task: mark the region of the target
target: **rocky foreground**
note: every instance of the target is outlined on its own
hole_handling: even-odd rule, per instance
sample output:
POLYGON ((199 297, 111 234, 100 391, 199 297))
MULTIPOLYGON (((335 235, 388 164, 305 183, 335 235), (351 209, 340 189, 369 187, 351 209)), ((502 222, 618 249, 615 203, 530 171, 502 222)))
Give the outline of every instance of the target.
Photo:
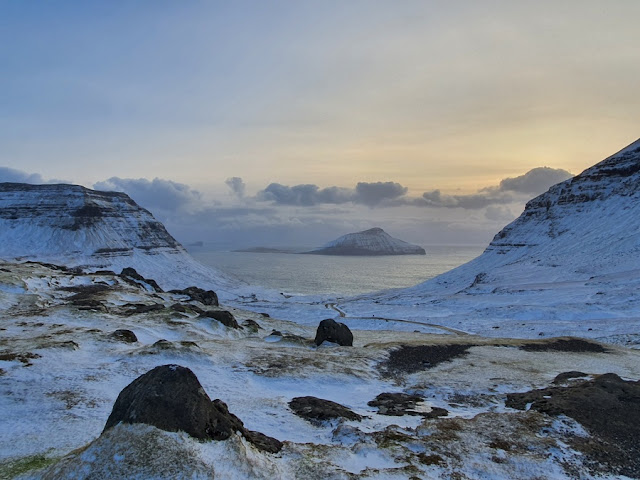
POLYGON ((53 265, 0 263, 0 478, 203 478, 405 479, 556 478, 640 478, 640 393, 640 351, 572 337, 525 340, 454 334, 351 330, 332 320, 312 327, 279 320, 262 313, 220 305, 216 293, 199 287, 167 291, 133 269, 88 273, 53 265))

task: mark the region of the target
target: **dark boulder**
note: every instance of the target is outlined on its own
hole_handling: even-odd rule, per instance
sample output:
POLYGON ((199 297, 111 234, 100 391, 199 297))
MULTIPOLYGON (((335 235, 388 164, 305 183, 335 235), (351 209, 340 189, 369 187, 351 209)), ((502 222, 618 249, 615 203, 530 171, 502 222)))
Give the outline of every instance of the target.
POLYGON ((188 296, 191 301, 198 301, 204 305, 211 306, 219 306, 218 298, 216 293, 211 290, 204 291, 206 290, 193 286, 180 290, 171 290, 170 293, 184 295, 188 296))
POLYGON ((147 313, 152 312, 158 312, 164 310, 165 306, 161 304, 155 303, 151 304, 133 303, 128 303, 123 305, 120 308, 119 312, 121 315, 128 316, 147 313))
POLYGON ((561 384, 566 383, 570 380, 579 379, 584 379, 584 377, 588 377, 589 375, 585 373, 578 371, 571 371, 567 372, 564 372, 557 375, 554 379, 552 383, 555 384, 561 384))
POLYGON ((139 423, 151 425, 166 431, 183 431, 195 438, 202 440, 226 440, 236 431, 240 433, 257 447, 263 450, 273 452, 279 451, 282 445, 278 440, 246 430, 241 420, 230 412, 226 404, 220 400, 211 401, 195 375, 190 369, 176 365, 163 365, 155 368, 139 377, 121 391, 105 426, 105 431, 121 422, 130 424, 139 423))
POLYGON ((254 333, 258 333, 259 330, 263 328, 255 321, 251 319, 246 319, 242 324, 243 327, 247 328, 250 332, 254 333))
POLYGON ((393 416, 401 416, 405 415, 422 416, 426 418, 433 418, 441 416, 448 416, 448 410, 438 407, 433 407, 428 411, 422 411, 416 410, 417 404, 425 399, 422 396, 403 393, 381 393, 373 400, 367 403, 369 406, 378 407, 378 414, 393 416))
POLYGON ((295 397, 288 404, 295 414, 315 424, 321 423, 325 421, 341 418, 352 420, 360 421, 362 417, 346 407, 335 402, 318 398, 311 396, 295 397))
POLYGON ((212 310, 210 311, 206 311, 200 314, 200 318, 211 318, 221 323, 227 327, 237 329, 241 328, 237 322, 235 318, 230 312, 222 310, 212 310))
POLYGON ((174 303, 169 307, 170 309, 171 310, 176 312, 188 314, 189 313, 194 312, 198 314, 201 314, 205 311, 195 305, 191 305, 191 304, 186 305, 179 303, 174 303))
POLYGON ((316 345, 321 345, 325 340, 343 346, 353 346, 353 335, 349 328, 345 324, 337 322, 332 319, 326 319, 321 321, 317 329, 316 335, 314 340, 316 345))
POLYGON ((138 341, 137 337, 131 330, 123 329, 119 329, 115 331, 110 335, 115 339, 127 343, 134 343, 138 341))
POLYGON ((137 272, 134 268, 130 267, 125 267, 122 271, 119 276, 124 280, 131 284, 135 286, 145 286, 140 284, 146 284, 154 290, 161 293, 165 291, 159 286, 155 280, 145 278, 137 272))

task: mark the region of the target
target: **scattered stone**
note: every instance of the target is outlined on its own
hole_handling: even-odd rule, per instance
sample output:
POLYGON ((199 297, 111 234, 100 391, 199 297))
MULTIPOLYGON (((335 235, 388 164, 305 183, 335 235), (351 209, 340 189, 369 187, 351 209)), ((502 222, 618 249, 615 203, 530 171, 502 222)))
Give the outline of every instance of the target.
POLYGON ((341 418, 351 420, 360 421, 363 417, 357 414, 351 410, 335 402, 311 396, 295 397, 288 404, 295 414, 315 424, 319 424, 325 421, 341 418))
POLYGON ((123 315, 128 316, 152 312, 156 312, 165 309, 164 305, 155 303, 153 304, 131 303, 127 303, 122 306, 120 311, 123 315))
POLYGON ((187 313, 194 312, 198 314, 200 314, 204 313, 204 310, 199 307, 195 305, 184 305, 179 303, 175 303, 169 307, 172 311, 175 311, 181 313, 187 313))
POLYGON ((117 275, 114 271, 110 270, 99 270, 94 272, 93 271, 93 275, 100 275, 111 276, 115 276, 117 275))
POLYGON ((607 373, 594 379, 565 387, 553 387, 522 393, 507 394, 506 406, 524 411, 529 403, 531 409, 554 416, 563 414, 577 421, 591 433, 594 437, 586 439, 578 437, 574 440, 575 446, 591 459, 593 468, 597 470, 603 465, 607 466, 617 475, 624 475, 634 478, 640 478, 640 444, 637 440, 640 436, 640 381, 625 381, 615 374, 607 373))
POLYGON ((353 335, 349 328, 345 324, 337 322, 332 319, 326 319, 321 321, 317 329, 316 335, 314 340, 316 345, 321 345, 325 340, 343 346, 353 346, 353 335))
POLYGON ((161 293, 165 291, 159 286, 155 280, 145 278, 137 272, 134 268, 127 267, 122 270, 119 276, 124 280, 131 284, 135 286, 140 287, 140 282, 144 283, 151 287, 155 291, 161 293))
POLYGON ((111 290, 110 286, 103 284, 93 284, 89 285, 85 285, 62 287, 58 290, 72 292, 76 293, 67 299, 72 305, 78 307, 79 310, 86 310, 108 312, 107 308, 100 300, 103 294, 111 290))
POLYGON ((211 306, 219 306, 218 298, 216 293, 211 290, 206 291, 203 289, 193 286, 180 290, 171 290, 169 293, 184 295, 188 296, 191 301, 198 301, 204 305, 211 306))
POLYGON ((266 318, 270 318, 270 315, 268 313, 262 312, 261 311, 260 315, 266 318))
POLYGON ((0 353, 0 361, 11 361, 18 360, 26 366, 31 366, 32 364, 31 360, 41 358, 41 355, 34 353, 29 352, 23 353, 16 353, 11 352, 7 353, 0 353))
POLYGON ((597 343, 581 339, 573 338, 568 339, 551 339, 546 341, 524 344, 519 347, 522 350, 533 352, 544 352, 548 351, 571 352, 579 353, 583 352, 606 353, 607 351, 603 346, 597 343))
POLYGON ((131 330, 123 329, 118 329, 110 335, 117 340, 122 341, 126 343, 134 343, 138 341, 137 337, 131 330))
POLYGON ((433 418, 441 416, 448 416, 448 410, 438 407, 433 407, 428 411, 416 410, 417 404, 425 400, 422 396, 403 393, 381 393, 373 400, 368 402, 368 406, 377 407, 379 414, 391 416, 401 416, 405 415, 422 416, 426 418, 433 418))
POLYGON ((250 332, 255 333, 259 333, 257 332, 263 328, 255 321, 251 319, 246 319, 242 324, 243 327, 247 328, 250 332))
POLYGON ((404 345, 390 352, 389 358, 381 364, 383 371, 390 375, 401 373, 413 373, 432 368, 439 364, 467 354, 467 350, 474 345, 468 344, 446 344, 444 345, 430 345, 412 346, 404 345))
POLYGON ((444 408, 438 407, 431 407, 431 410, 428 412, 424 412, 419 415, 423 416, 425 418, 431 419, 440 417, 444 417, 448 416, 448 410, 444 408))
POLYGON ((166 431, 183 431, 195 438, 202 440, 226 440, 236 431, 261 450, 276 453, 282 448, 282 443, 275 439, 259 433, 247 430, 240 419, 231 413, 225 403, 217 399, 212 402, 195 375, 190 369, 176 365, 164 365, 155 368, 139 377, 121 391, 104 428, 103 433, 120 422, 129 424, 140 423, 151 425, 166 431))
POLYGON ((167 350, 175 348, 173 343, 172 342, 165 339, 160 339, 155 342, 152 346, 152 348, 160 350, 167 350))
POLYGON ((211 318, 221 323, 227 327, 237 329, 241 328, 238 324, 234 316, 230 312, 222 310, 209 310, 211 311, 206 311, 199 315, 202 318, 211 318))
POLYGON ((183 305, 179 303, 175 303, 169 307, 173 311, 179 312, 181 313, 185 313, 187 312, 187 308, 183 305))
POLYGON ((586 377, 589 375, 583 372, 575 371, 568 371, 570 372, 559 373, 554 379, 552 383, 555 384, 559 384, 566 383, 567 380, 586 377))

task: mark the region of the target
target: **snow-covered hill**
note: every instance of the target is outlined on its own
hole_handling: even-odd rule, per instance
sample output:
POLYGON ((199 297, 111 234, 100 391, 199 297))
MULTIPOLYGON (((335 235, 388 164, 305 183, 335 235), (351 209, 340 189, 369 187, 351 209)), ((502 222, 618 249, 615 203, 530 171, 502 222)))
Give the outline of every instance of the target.
POLYGON ((224 275, 195 261, 186 251, 149 212, 138 205, 124 193, 95 191, 76 185, 57 184, 53 185, 35 185, 12 183, 0 183, 0 258, 8 260, 29 260, 94 269, 110 269, 119 271, 125 267, 133 267, 145 277, 157 279, 163 288, 181 288, 195 283, 212 288, 224 286, 231 283, 224 275))
POLYGON ((388 234, 381 228, 371 228, 371 229, 355 233, 346 234, 333 241, 326 244, 321 248, 307 253, 330 255, 406 255, 414 254, 425 255, 425 250, 419 246, 413 245, 393 237, 388 234))
POLYGON ((607 340, 609 335, 627 333, 635 336, 633 342, 640 343, 640 140, 573 178, 554 186, 529 202, 521 216, 497 234, 484 253, 476 259, 451 271, 411 288, 362 299, 343 305, 349 315, 373 315, 426 321, 485 334, 515 335, 576 334, 607 340))

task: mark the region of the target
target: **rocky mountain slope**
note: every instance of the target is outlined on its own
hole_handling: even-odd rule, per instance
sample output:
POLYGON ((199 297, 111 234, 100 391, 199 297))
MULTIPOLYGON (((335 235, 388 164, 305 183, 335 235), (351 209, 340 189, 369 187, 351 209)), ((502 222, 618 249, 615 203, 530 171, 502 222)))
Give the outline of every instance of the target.
POLYGON ((497 234, 484 253, 473 261, 409 289, 387 292, 345 303, 341 308, 349 315, 363 317, 380 316, 425 321, 478 333, 521 336, 546 335, 550 332, 578 335, 635 345, 640 345, 640 140, 573 178, 554 186, 529 202, 521 216, 497 234))
POLYGON ((138 205, 124 193, 95 191, 76 185, 57 184, 51 185, 37 185, 10 183, 0 183, 0 258, 4 259, 41 261, 93 269, 111 269, 119 271, 126 267, 133 267, 145 276, 156 278, 167 288, 188 286, 196 280, 201 284, 219 287, 230 283, 221 273, 199 264, 186 251, 149 212, 138 205))
POLYGON ((395 238, 386 233, 382 228, 372 228, 371 229, 355 233, 347 234, 326 244, 321 248, 307 253, 313 254, 330 255, 367 255, 371 256, 380 255, 424 255, 425 251, 422 247, 416 246, 395 238))

